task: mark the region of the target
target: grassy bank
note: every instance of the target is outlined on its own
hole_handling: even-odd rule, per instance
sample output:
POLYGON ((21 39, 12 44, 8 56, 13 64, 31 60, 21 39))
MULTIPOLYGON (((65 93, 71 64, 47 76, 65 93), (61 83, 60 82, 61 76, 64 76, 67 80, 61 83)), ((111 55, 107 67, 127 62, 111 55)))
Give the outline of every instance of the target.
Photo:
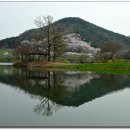
POLYGON ((117 74, 126 74, 130 75, 130 62, 128 61, 126 62, 122 61, 122 62, 106 63, 99 63, 79 64, 62 63, 57 62, 55 63, 51 62, 41 63, 33 63, 29 64, 29 67, 35 67, 33 66, 37 67, 42 70, 43 69, 49 69, 53 70, 51 69, 56 70, 54 69, 63 70, 70 70, 74 71, 72 70, 79 71, 93 71, 99 73, 117 74))

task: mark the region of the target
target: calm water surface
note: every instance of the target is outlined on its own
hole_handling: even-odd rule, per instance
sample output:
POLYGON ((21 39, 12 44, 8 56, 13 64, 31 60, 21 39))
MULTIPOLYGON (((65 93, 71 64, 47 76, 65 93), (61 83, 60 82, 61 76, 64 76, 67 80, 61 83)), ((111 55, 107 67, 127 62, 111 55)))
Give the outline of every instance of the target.
POLYGON ((25 126, 47 127, 51 126, 62 127, 60 126, 69 127, 74 127, 78 126, 80 127, 85 126, 85 127, 108 126, 121 126, 125 127, 130 126, 130 76, 126 75, 98 74, 90 72, 59 71, 39 71, 29 70, 25 68, 18 69, 11 66, 6 66, 2 65, 4 66, 0 66, 0 127, 7 126, 25 126))

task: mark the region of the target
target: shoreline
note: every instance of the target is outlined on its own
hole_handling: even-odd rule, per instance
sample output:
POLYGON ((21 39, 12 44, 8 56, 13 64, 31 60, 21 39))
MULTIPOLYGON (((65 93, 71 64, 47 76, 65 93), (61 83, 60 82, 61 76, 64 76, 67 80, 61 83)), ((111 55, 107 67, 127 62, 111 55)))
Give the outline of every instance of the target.
MULTIPOLYGON (((56 70, 61 70, 78 71, 90 71, 98 73, 111 74, 126 74, 130 75, 130 61, 126 61, 128 62, 119 62, 103 63, 96 63, 80 64, 65 63, 59 62, 50 62, 42 63, 44 62, 38 63, 29 63, 25 65, 26 64, 13 65, 16 67, 23 67, 32 68, 36 68, 42 71, 43 70, 47 69, 47 70, 51 69, 56 70)), ((35 72, 35 69, 34 70, 35 72)))

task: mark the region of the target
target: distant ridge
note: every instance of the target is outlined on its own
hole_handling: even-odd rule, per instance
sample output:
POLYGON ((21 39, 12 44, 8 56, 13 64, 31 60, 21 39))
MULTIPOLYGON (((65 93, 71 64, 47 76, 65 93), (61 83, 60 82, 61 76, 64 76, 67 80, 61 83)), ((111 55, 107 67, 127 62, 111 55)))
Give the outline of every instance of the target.
MULTIPOLYGON (((92 46, 95 47, 99 47, 107 42, 115 42, 120 43, 127 47, 130 46, 130 37, 117 33, 110 31, 98 26, 84 20, 80 18, 76 17, 68 17, 59 20, 54 23, 54 24, 57 23, 63 25, 64 25, 65 29, 64 34, 76 33, 80 35, 84 41, 91 43, 92 46)), ((32 30, 28 30, 16 37, 7 38, 2 40, 0 40, 0 47, 3 48, 13 48, 17 46, 22 40, 29 40, 33 39, 34 33, 38 32, 38 29, 30 29, 32 30)))

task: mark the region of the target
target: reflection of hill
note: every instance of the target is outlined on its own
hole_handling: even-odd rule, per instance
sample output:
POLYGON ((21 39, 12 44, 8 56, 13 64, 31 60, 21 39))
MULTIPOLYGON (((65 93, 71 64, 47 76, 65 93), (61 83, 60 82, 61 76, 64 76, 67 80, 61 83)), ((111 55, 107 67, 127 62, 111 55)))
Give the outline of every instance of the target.
POLYGON ((4 68, 0 68, 0 82, 11 85, 12 87, 19 88, 27 93, 32 94, 33 97, 37 96, 41 99, 47 98, 51 100, 51 101, 64 106, 78 106, 84 103, 107 94, 111 92, 119 90, 125 88, 125 87, 130 85, 130 80, 129 82, 130 77, 121 75, 99 75, 92 73, 88 73, 86 72, 82 73, 76 72, 78 73, 60 72, 33 72, 25 70, 17 69, 10 67, 2 67, 4 68))

